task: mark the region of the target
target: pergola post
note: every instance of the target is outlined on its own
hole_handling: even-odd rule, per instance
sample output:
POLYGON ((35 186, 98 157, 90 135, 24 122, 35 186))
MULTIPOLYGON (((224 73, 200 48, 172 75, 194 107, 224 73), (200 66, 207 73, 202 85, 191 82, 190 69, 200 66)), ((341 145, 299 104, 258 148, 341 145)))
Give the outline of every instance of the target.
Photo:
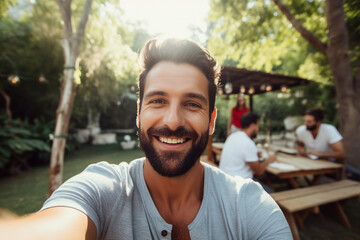
POLYGON ((249 106, 250 110, 249 108, 250 112, 253 112, 253 95, 249 95, 249 106))

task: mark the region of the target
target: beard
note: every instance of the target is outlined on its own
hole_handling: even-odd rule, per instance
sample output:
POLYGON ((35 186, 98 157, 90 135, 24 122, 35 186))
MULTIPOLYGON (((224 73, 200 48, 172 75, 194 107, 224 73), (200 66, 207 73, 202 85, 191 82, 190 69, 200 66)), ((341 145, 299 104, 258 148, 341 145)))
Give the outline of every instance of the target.
POLYGON ((315 123, 314 125, 310 126, 306 126, 306 128, 309 132, 310 131, 316 130, 317 127, 315 123))
POLYGON ((178 130, 173 131, 166 127, 158 128, 150 128, 147 132, 143 131, 140 126, 139 134, 140 146, 145 153, 146 156, 154 170, 161 175, 167 177, 174 177, 183 175, 191 169, 202 153, 205 149, 208 141, 208 129, 206 132, 202 133, 200 137, 198 135, 195 131, 189 131, 182 127, 177 129, 178 130), (192 142, 191 148, 188 152, 178 151, 173 151, 169 150, 160 152, 155 149, 153 142, 154 141, 153 137, 154 135, 167 137, 190 138, 192 142))

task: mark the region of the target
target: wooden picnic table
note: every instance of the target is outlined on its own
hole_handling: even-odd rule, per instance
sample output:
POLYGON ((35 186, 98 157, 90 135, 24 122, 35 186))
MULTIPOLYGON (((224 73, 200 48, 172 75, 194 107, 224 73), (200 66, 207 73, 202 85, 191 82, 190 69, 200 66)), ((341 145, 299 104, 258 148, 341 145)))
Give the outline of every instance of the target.
POLYGON ((340 174, 343 167, 343 165, 338 163, 332 162, 325 160, 312 160, 312 159, 297 155, 293 155, 281 153, 277 153, 277 159, 274 164, 270 164, 265 171, 281 179, 287 179, 293 188, 299 188, 299 183, 294 179, 297 177, 302 177, 310 175, 315 175, 310 185, 316 185, 320 180, 323 175, 328 174, 340 174), (275 166, 278 165, 278 167, 275 166))
MULTIPOLYGON (((272 164, 267 167, 266 172, 275 176, 281 179, 286 179, 290 183, 293 188, 299 188, 299 184, 296 180, 297 177, 303 177, 311 175, 315 175, 313 179, 310 183, 310 185, 316 185, 325 174, 336 174, 340 176, 343 169, 343 165, 339 163, 331 162, 327 160, 321 160, 319 159, 315 160, 305 157, 298 155, 296 149, 281 146, 271 145, 267 147, 271 151, 278 151, 276 163, 272 164), (289 167, 288 169, 282 168, 278 168, 282 166, 285 167, 289 167)), ((218 163, 214 160, 221 158, 216 158, 216 156, 221 154, 224 144, 223 142, 212 142, 213 162, 218 163)))

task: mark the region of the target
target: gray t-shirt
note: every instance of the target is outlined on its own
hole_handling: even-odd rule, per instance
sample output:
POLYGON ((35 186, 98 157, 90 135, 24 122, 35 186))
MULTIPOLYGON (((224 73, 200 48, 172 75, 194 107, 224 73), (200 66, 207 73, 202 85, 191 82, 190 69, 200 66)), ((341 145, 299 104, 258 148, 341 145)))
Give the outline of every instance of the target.
MULTIPOLYGON (((63 206, 74 208, 84 212, 95 224, 97 231, 97 239, 171 239, 172 225, 165 222, 157 210, 146 185, 143 174, 144 158, 135 160, 128 164, 123 162, 118 165, 109 164, 105 162, 90 165, 83 172, 64 183, 44 204, 41 210, 52 207, 63 206)), ((201 206, 195 218, 188 226, 191 239, 292 239, 291 232, 282 212, 274 201, 262 188, 259 184, 249 179, 243 179, 239 177, 232 177, 205 163, 205 179, 203 199, 201 206)))

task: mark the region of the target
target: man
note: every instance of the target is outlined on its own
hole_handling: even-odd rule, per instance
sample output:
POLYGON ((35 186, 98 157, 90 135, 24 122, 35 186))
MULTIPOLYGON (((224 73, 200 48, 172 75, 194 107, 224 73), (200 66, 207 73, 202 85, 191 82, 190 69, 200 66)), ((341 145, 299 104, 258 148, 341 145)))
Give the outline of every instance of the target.
POLYGON ((322 123, 324 116, 322 109, 311 109, 306 112, 305 117, 305 125, 299 126, 296 131, 298 151, 300 155, 310 157, 314 159, 320 158, 327 159, 343 159, 345 156, 345 151, 342 142, 342 137, 338 131, 335 127, 329 124, 322 123))
POLYGON ((26 233, 13 239, 29 239, 30 235, 37 239, 225 239, 291 239, 291 233, 282 212, 270 196, 263 192, 259 185, 249 181, 233 178, 206 164, 201 164, 199 158, 206 146, 208 137, 214 131, 216 112, 214 105, 219 68, 214 59, 207 51, 192 41, 169 39, 163 41, 151 40, 144 47, 141 54, 142 70, 139 79, 139 89, 138 122, 140 144, 145 153, 145 158, 135 160, 128 164, 111 165, 104 162, 89 166, 85 171, 66 182, 46 201, 41 211, 14 223, 6 224, 4 228, 16 234, 26 233))
POLYGON ((262 161, 259 160, 258 150, 255 144, 251 139, 256 137, 258 132, 259 126, 259 119, 258 115, 251 113, 247 113, 242 116, 241 121, 242 130, 234 133, 229 136, 225 142, 223 148, 219 167, 226 173, 233 176, 240 176, 243 178, 249 178, 254 180, 260 182, 263 187, 267 192, 271 192, 271 189, 267 186, 254 177, 254 175, 262 175, 265 171, 268 165, 276 160, 276 156, 272 154, 262 161))
MULTIPOLYGON (((298 151, 300 155, 306 156, 315 159, 321 158, 322 159, 327 159, 331 161, 335 161, 342 162, 345 157, 345 152, 344 147, 342 141, 342 137, 338 131, 335 127, 329 124, 322 123, 324 116, 324 112, 320 109, 311 109, 306 112, 305 117, 305 125, 299 126, 296 131, 298 151)), ((348 164, 345 164, 345 172, 347 177, 354 180, 360 181, 360 170, 348 164)))

